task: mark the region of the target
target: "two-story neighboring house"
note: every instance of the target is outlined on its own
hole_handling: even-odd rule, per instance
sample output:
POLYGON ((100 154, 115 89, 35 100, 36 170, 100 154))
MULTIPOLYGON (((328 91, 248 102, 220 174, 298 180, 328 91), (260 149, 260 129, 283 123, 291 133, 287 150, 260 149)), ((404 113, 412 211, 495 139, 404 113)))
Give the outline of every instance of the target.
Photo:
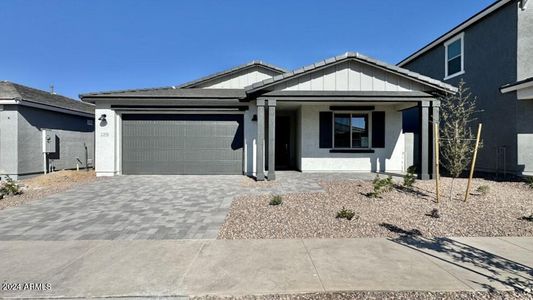
MULTIPOLYGON (((478 107, 484 111, 479 114, 479 122, 483 123, 483 148, 479 155, 477 170, 486 172, 511 173, 522 175, 533 175, 533 7, 528 7, 528 0, 499 0, 403 60, 397 65, 456 86, 462 78, 477 98, 478 107)), ((416 115, 416 110, 406 114, 416 115)))

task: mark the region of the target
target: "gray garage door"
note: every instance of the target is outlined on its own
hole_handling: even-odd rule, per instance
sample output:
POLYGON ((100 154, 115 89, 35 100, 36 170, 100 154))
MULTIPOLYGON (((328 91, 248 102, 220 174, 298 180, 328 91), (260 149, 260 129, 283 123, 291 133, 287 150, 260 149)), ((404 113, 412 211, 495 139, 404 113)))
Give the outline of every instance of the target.
POLYGON ((122 138, 122 166, 123 174, 243 174, 243 115, 225 115, 219 114, 205 115, 165 114, 130 114, 123 115, 122 138))

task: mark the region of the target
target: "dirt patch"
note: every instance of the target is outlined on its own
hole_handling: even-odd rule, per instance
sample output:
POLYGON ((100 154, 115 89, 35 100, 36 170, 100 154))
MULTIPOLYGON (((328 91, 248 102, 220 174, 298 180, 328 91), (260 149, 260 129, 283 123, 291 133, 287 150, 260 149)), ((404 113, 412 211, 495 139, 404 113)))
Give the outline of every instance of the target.
POLYGON ((443 177, 441 184, 442 199, 440 203, 435 203, 435 189, 433 181, 417 181, 412 190, 394 190, 384 194, 379 198, 370 198, 364 195, 372 191, 372 182, 360 180, 321 182, 326 193, 299 193, 283 195, 283 203, 278 206, 268 205, 271 197, 267 195, 247 196, 238 198, 233 201, 230 211, 219 233, 218 239, 346 238, 365 237, 396 237, 407 234, 415 234, 430 237, 455 236, 533 236, 533 223, 524 218, 533 214, 533 190, 524 183, 516 182, 499 182, 477 179, 473 181, 472 194, 468 202, 462 201, 466 183, 464 179, 456 179, 453 199, 447 199, 451 180, 443 177), (344 207, 355 212, 355 216, 351 221, 336 218, 336 213, 344 207), (484 195, 474 191, 481 186, 488 186, 488 192, 484 195), (438 218, 431 212, 438 209, 438 218))
POLYGON ((0 210, 8 207, 12 207, 53 194, 67 190, 77 185, 89 182, 96 180, 95 171, 90 171, 88 172, 84 170, 80 171, 63 170, 22 180, 18 182, 23 188, 23 195, 8 196, 0 200, 0 210))

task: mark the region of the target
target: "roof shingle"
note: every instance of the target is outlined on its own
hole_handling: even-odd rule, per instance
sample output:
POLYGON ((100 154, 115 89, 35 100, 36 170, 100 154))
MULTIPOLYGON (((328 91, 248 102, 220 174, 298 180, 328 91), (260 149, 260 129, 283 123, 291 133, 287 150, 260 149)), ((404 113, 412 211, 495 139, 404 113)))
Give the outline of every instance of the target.
POLYGON ((94 105, 76 100, 63 96, 51 93, 15 83, 7 81, 0 81, 0 98, 4 100, 21 100, 58 108, 90 114, 94 114, 94 105))

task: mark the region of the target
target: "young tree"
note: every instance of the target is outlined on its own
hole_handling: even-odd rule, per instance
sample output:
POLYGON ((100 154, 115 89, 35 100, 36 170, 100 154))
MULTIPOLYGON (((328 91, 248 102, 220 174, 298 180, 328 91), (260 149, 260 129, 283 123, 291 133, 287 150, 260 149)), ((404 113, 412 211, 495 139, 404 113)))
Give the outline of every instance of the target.
POLYGON ((450 190, 450 200, 452 200, 454 180, 460 176, 462 172, 466 170, 471 161, 472 152, 475 146, 475 138, 472 129, 473 122, 476 120, 475 115, 478 111, 476 108, 476 97, 473 97, 471 92, 462 79, 458 85, 458 92, 455 94, 451 94, 441 99, 440 154, 442 163, 446 170, 452 178, 450 190))

